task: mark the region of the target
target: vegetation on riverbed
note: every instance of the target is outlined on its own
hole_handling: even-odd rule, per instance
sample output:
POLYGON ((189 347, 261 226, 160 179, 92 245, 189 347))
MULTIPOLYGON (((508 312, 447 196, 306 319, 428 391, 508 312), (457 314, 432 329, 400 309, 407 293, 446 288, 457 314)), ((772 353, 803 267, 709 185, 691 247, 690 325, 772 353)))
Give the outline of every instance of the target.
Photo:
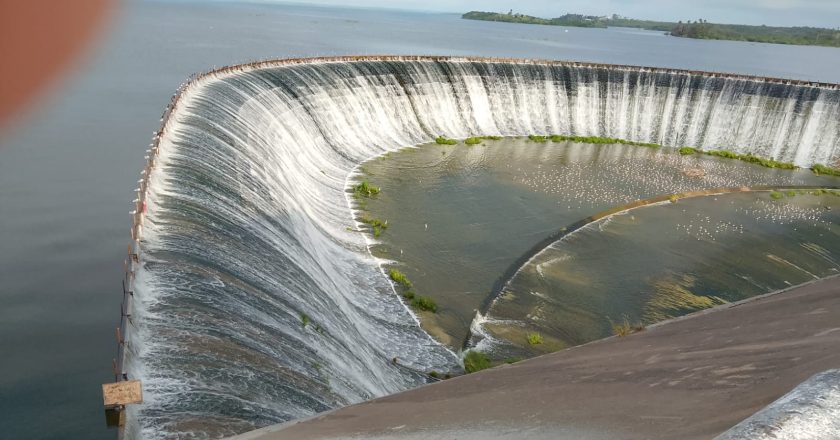
MULTIPOLYGON (((770 168, 785 169, 793 170, 798 168, 794 163, 778 161, 774 159, 767 159, 750 153, 742 154, 727 150, 703 150, 699 148, 685 146, 678 149, 679 154, 684 155, 704 154, 706 155, 740 160, 770 168)), ((565 142, 563 141, 594 144, 614 144, 631 145, 660 149, 661 145, 654 143, 645 143, 616 138, 592 136, 554 135, 548 136, 531 134, 527 137, 531 142, 543 143, 549 140, 553 142, 565 142)), ((816 175, 828 175, 840 177, 840 168, 829 167, 817 163, 810 168, 816 175)))
POLYGON ((418 296, 411 288, 411 283, 406 276, 397 270, 391 270, 389 276, 395 283, 402 287, 403 291, 401 294, 402 298, 409 304, 416 309, 436 313, 437 309, 437 305, 434 300, 428 297, 418 296))
POLYGON ((491 365, 490 360, 485 354, 474 350, 470 350, 464 357, 464 368, 467 373, 473 373, 485 369, 490 368, 491 365))
POLYGON ((696 151, 707 155, 735 159, 740 160, 745 162, 757 164, 769 168, 790 169, 794 169, 798 168, 794 163, 782 162, 771 159, 767 159, 751 154, 741 154, 725 150, 713 150, 703 151, 698 149, 696 151))
POLYGON ((406 275, 397 269, 390 269, 388 274, 389 278, 403 290, 401 296, 413 307, 418 310, 436 313, 438 307, 435 301, 431 298, 417 295, 412 289, 413 284, 407 277, 406 275))
POLYGON ((354 197, 358 198, 363 197, 367 197, 369 198, 377 195, 381 192, 381 188, 371 185, 366 179, 361 182, 353 187, 354 197))
POLYGON ((389 277, 391 280, 407 289, 411 289, 412 285, 411 281, 407 278, 405 274, 400 271, 396 269, 390 269, 389 273, 389 277))
POLYGON ((384 230, 388 228, 387 220, 383 222, 382 220, 376 218, 372 218, 365 216, 359 218, 360 222, 371 226, 374 237, 379 237, 384 230))
POLYGON ((428 311, 434 313, 437 311, 437 305, 434 300, 428 297, 421 296, 417 296, 411 301, 411 305, 417 309, 424 311, 428 311))
POLYGON ((811 167, 812 172, 818 175, 825 175, 836 176, 840 177, 840 168, 834 168, 830 167, 820 164, 816 164, 811 167))
POLYGON ((543 342, 543 338, 541 334, 539 333, 528 333, 527 336, 527 341, 529 345, 535 345, 542 344, 543 342))
POLYGON ((631 324, 628 317, 624 315, 623 322, 615 323, 610 320, 612 326, 612 330, 614 335, 619 337, 623 337, 642 331, 646 328, 640 323, 631 324))
POLYGON ((653 148, 659 148, 660 144, 638 142, 615 138, 595 136, 581 136, 559 135, 552 135, 549 139, 553 142, 561 142, 565 141, 594 144, 618 144, 639 146, 653 148))
MULTIPOLYGON (((682 155, 702 154, 712 156, 734 159, 763 166, 768 168, 787 169, 791 170, 799 168, 794 164, 765 158, 749 153, 742 154, 727 150, 704 150, 694 147, 685 146, 676 150, 682 155)), ((615 144, 639 146, 653 148, 661 148, 660 144, 639 142, 616 138, 592 136, 556 135, 549 136, 532 134, 527 137, 531 142, 544 143, 548 141, 557 142, 573 142, 595 144, 615 144)), ((810 168, 815 174, 820 175, 840 176, 840 168, 835 168, 816 163, 810 168)), ((501 136, 476 136, 465 139, 466 145, 475 145, 486 139, 495 140, 503 139, 501 136)), ((438 136, 436 143, 450 145, 457 144, 457 141, 438 136)))
POLYGON ((458 141, 454 139, 449 139, 443 136, 438 136, 435 140, 436 143, 440 145, 455 145, 459 142, 458 141))
POLYGON ((773 191, 770 191, 769 196, 775 200, 779 200, 785 197, 793 198, 794 197, 806 195, 817 196, 827 195, 840 196, 840 190, 837 190, 822 188, 810 190, 796 190, 790 189, 786 191, 777 190, 773 191))
POLYGON ((479 144, 486 140, 500 140, 504 138, 501 136, 472 136, 464 140, 464 143, 468 145, 474 145, 479 144))
POLYGON ((781 27, 710 23, 704 19, 674 22, 667 22, 633 19, 616 15, 606 16, 596 16, 577 14, 568 14, 554 18, 544 18, 515 13, 511 10, 507 13, 471 11, 462 15, 462 19, 530 24, 595 28, 624 27, 663 31, 675 37, 772 43, 781 44, 810 45, 840 47, 840 30, 814 27, 781 27))

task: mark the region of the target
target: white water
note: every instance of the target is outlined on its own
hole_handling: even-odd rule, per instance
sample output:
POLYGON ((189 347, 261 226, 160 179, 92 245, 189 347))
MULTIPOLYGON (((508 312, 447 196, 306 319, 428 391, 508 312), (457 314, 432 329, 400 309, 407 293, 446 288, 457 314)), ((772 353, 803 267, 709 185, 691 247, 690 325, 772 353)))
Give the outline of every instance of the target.
POLYGON ((391 364, 392 357, 414 369, 443 371, 457 366, 457 357, 424 334, 367 252, 364 237, 355 232, 346 191, 348 173, 364 159, 396 148, 427 142, 442 134, 456 139, 474 135, 570 134, 606 136, 666 144, 730 149, 799 163, 831 163, 840 158, 840 90, 830 86, 783 85, 766 81, 633 68, 456 60, 322 61, 295 64, 269 63, 205 76, 189 85, 167 123, 146 195, 148 210, 143 227, 141 258, 128 363, 130 376, 143 380, 146 403, 129 411, 128 437, 173 437, 187 433, 214 436, 232 434, 422 384, 422 376, 391 364), (309 326, 302 326, 302 313, 311 318, 309 326))
POLYGON ((829 370, 812 377, 802 383, 787 394, 719 436, 714 440, 769 440, 774 439, 797 440, 833 440, 840 439, 840 370, 829 370))

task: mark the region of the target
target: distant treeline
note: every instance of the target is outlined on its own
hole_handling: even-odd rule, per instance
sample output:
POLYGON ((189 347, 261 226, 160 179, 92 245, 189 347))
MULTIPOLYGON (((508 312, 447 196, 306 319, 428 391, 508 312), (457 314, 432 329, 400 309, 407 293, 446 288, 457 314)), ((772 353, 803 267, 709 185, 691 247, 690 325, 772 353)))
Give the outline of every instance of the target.
POLYGON ((547 25, 597 28, 618 27, 627 27, 663 31, 677 37, 758 42, 783 44, 812 45, 840 47, 840 30, 809 27, 781 27, 717 24, 701 19, 696 21, 680 22, 664 22, 632 19, 616 15, 608 16, 590 16, 578 14, 568 14, 554 18, 542 18, 511 12, 505 13, 472 11, 461 15, 464 19, 547 25))

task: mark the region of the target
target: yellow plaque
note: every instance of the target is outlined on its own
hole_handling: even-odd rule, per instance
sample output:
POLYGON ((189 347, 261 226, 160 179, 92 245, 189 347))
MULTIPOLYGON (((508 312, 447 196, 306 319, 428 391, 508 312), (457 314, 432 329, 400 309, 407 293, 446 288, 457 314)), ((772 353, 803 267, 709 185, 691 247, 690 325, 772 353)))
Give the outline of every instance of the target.
POLYGON ((120 405, 135 404, 142 403, 142 394, 141 381, 137 380, 132 380, 106 384, 102 385, 104 404, 106 408, 120 405))

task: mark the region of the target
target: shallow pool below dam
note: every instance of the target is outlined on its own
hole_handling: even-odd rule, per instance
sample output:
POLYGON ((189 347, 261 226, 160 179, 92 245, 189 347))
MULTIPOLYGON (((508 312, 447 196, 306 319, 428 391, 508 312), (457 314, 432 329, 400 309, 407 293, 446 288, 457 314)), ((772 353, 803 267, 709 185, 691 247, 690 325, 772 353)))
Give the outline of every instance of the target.
POLYGON ((532 258, 517 262, 537 244, 566 227, 610 209, 651 197, 709 189, 751 187, 840 186, 840 178, 816 175, 809 170, 773 169, 730 159, 700 155, 681 155, 676 150, 627 145, 598 145, 568 142, 535 142, 523 137, 484 141, 476 145, 441 145, 433 143, 390 153, 362 164, 357 179, 381 189, 379 195, 355 198, 360 229, 371 241, 371 250, 387 268, 401 271, 412 283, 411 290, 398 286, 398 291, 431 298, 438 305, 435 312, 418 310, 425 330, 454 349, 476 345, 499 360, 534 356, 612 335, 613 327, 627 320, 633 324, 647 325, 726 302, 731 302, 837 273, 840 260, 839 197, 832 191, 785 190, 715 195, 661 202, 603 218, 550 244, 532 258), (516 264, 522 265, 497 297, 490 298, 497 283, 516 264), (374 238, 369 218, 388 223, 374 238), (526 344, 528 334, 540 336, 539 344, 526 344))

